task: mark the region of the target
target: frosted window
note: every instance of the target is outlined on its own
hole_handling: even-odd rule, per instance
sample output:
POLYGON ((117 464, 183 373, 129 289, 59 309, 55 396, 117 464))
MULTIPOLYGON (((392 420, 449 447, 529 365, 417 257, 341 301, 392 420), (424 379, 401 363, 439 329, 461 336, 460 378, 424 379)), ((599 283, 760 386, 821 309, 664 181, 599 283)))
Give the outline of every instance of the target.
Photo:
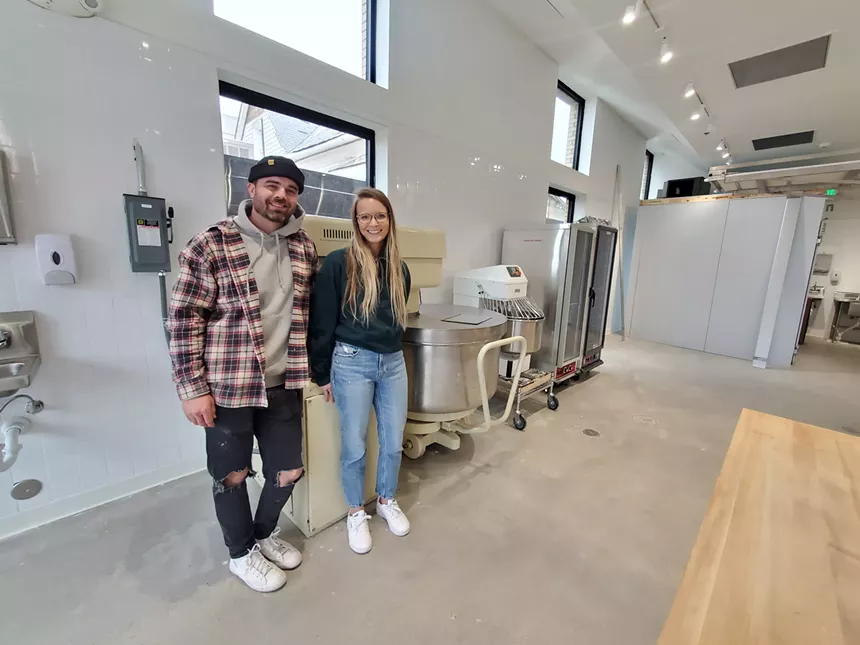
POLYGON ((368 0, 214 0, 214 12, 216 16, 362 78, 369 78, 368 40, 368 0))

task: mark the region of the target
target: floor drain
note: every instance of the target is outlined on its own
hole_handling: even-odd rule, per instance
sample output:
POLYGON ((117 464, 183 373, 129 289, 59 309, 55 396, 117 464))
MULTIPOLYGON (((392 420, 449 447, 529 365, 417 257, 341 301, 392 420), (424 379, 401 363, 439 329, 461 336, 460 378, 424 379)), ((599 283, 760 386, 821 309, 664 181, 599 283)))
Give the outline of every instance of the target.
POLYGON ((599 432, 595 430, 590 428, 586 428, 581 432, 587 436, 591 437, 595 437, 600 436, 599 432))

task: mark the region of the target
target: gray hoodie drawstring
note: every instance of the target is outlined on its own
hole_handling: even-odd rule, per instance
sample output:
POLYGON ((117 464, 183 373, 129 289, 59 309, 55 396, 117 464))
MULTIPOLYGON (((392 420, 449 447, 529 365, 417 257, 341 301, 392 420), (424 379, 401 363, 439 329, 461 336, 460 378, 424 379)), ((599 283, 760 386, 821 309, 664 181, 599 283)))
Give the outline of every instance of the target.
POLYGON ((281 268, 281 256, 280 237, 278 232, 276 231, 274 235, 275 237, 276 250, 277 266, 277 272, 279 284, 283 293, 287 291, 285 287, 282 279, 281 268))
MULTIPOLYGON (((250 298, 250 282, 254 266, 264 252, 265 242, 265 237, 264 233, 260 232, 260 248, 256 256, 250 261, 248 269, 246 273, 246 293, 250 298)), ((286 294, 287 290, 284 285, 281 272, 281 256, 280 241, 281 237, 277 231, 274 234, 276 250, 277 265, 277 272, 279 284, 282 291, 286 294)))

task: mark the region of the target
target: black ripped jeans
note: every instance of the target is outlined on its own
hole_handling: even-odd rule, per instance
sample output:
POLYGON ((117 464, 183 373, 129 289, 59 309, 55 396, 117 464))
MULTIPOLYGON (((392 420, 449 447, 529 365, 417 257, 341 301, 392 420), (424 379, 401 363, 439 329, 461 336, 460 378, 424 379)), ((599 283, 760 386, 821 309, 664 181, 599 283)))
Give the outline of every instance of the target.
POLYGON ((292 493, 295 482, 283 487, 279 485, 278 476, 280 472, 302 468, 302 391, 276 387, 267 389, 268 408, 227 408, 216 406, 215 426, 206 430, 206 441, 208 470, 213 479, 213 491, 216 513, 231 559, 245 556, 258 540, 270 536, 277 525, 280 513, 292 493), (235 486, 228 486, 224 481, 231 473, 251 469, 251 460, 255 436, 261 457, 265 482, 253 520, 245 481, 235 486))

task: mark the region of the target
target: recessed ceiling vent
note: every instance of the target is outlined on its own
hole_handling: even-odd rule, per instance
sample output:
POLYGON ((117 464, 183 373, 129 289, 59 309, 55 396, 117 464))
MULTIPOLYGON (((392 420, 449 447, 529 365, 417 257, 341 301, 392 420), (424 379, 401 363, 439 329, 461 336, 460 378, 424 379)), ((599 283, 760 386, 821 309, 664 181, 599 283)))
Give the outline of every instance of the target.
POLYGON ((812 143, 814 136, 814 131, 807 131, 768 137, 751 140, 756 151, 800 145, 812 143))
POLYGON ((729 68, 732 74, 736 87, 741 88, 778 79, 789 77, 825 67, 831 36, 827 35, 819 38, 749 58, 730 63, 729 68))

